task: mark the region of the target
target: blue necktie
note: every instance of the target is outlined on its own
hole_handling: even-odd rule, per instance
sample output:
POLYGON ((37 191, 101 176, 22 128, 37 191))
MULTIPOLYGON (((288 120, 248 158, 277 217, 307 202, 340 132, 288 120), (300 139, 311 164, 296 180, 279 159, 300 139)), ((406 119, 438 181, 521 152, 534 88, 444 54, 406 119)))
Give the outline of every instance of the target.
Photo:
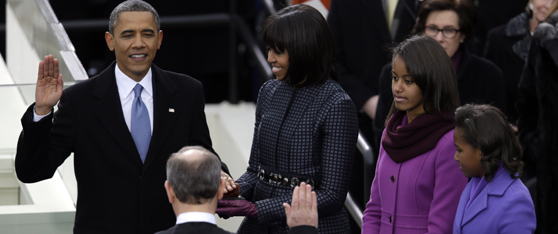
POLYGON ((144 163, 148 151, 151 137, 151 131, 149 115, 148 111, 144 103, 141 98, 141 94, 143 87, 138 83, 134 88, 135 97, 132 105, 131 128, 131 133, 136 146, 142 161, 144 163))

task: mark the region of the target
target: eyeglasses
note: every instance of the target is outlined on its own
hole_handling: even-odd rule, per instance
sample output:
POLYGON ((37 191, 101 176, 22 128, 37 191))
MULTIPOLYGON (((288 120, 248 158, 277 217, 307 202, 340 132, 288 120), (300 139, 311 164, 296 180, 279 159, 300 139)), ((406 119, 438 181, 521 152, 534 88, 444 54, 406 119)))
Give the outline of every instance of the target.
POLYGON ((429 26, 425 28, 425 33, 429 36, 434 37, 441 31, 443 36, 446 38, 451 39, 455 38, 460 30, 452 28, 437 29, 439 28, 432 26, 431 26, 429 26))

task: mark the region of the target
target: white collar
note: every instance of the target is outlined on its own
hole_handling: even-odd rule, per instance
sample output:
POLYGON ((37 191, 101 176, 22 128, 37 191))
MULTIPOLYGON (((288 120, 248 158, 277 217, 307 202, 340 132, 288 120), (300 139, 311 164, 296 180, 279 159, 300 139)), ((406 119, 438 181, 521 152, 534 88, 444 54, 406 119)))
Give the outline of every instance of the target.
POLYGON ((205 222, 210 223, 216 225, 216 219, 214 214, 203 212, 185 212, 187 213, 182 213, 177 217, 176 222, 177 225, 182 223, 193 222, 205 222))
POLYGON ((149 96, 153 97, 152 78, 152 72, 151 67, 139 83, 129 77, 125 74, 119 69, 118 64, 115 64, 115 76, 119 94, 121 99, 125 98, 132 93, 133 89, 137 83, 141 84, 149 96))

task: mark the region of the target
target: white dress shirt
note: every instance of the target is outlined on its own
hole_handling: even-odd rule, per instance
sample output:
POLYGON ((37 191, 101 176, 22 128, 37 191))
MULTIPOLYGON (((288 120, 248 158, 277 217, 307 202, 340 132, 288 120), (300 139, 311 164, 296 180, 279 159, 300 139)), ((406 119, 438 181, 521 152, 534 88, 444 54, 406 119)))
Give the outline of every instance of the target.
MULTIPOLYGON (((115 67, 115 72, 116 82, 118 90, 123 113, 128 128, 131 132, 131 117, 132 105, 135 95, 133 89, 138 82, 137 82, 130 78, 121 71, 117 65, 115 67)), ((148 110, 151 128, 151 134, 153 134, 153 93, 152 76, 152 72, 151 67, 144 78, 139 82, 143 87, 141 95, 142 100, 146 106, 147 110, 148 110)), ((48 115, 37 115, 34 110, 34 116, 33 121, 36 122, 40 121, 43 118, 48 115)))
POLYGON ((176 225, 189 222, 205 222, 210 223, 216 225, 216 219, 214 214, 203 212, 185 212, 187 213, 182 213, 177 217, 176 221, 176 225))
MULTIPOLYGON (((124 115, 125 121, 129 130, 131 130, 131 119, 132 105, 135 95, 133 91, 134 87, 139 83, 135 81, 127 76, 120 70, 118 66, 115 66, 115 72, 116 82, 118 89, 120 100, 122 106, 122 110, 124 115)), ((146 106, 149 114, 150 123, 151 129, 151 133, 153 133, 153 95, 152 76, 152 72, 151 67, 144 78, 139 82, 143 87, 141 95, 142 100, 146 106)))

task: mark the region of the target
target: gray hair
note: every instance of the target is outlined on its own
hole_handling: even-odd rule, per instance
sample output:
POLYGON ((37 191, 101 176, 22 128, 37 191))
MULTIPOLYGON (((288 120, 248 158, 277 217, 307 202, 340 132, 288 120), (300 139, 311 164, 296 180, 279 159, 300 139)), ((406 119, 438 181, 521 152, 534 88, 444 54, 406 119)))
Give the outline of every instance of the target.
POLYGON ((115 7, 110 16, 109 21, 109 31, 112 35, 114 33, 114 29, 118 23, 120 13, 125 12, 152 12, 154 20, 157 26, 157 31, 161 30, 160 29, 160 21, 159 16, 156 10, 148 3, 141 0, 128 0, 121 3, 116 7, 115 7))
POLYGON ((173 153, 168 160, 166 168, 167 172, 167 180, 170 184, 176 196, 180 202, 188 204, 202 204, 215 197, 219 189, 221 172, 221 163, 219 159, 215 154, 200 146, 186 146, 176 153, 173 153), (184 157, 185 153, 193 150, 198 151, 201 157, 184 157))

